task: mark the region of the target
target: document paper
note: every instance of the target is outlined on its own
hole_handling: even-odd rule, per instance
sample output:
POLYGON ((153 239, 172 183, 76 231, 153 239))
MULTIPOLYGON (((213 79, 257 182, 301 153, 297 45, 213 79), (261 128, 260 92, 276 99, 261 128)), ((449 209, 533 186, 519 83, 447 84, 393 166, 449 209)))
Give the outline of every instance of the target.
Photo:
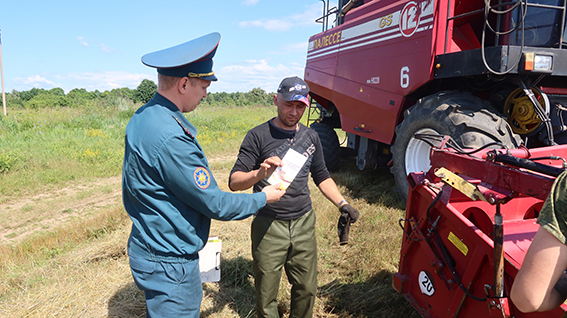
POLYGON ((279 184, 281 189, 287 189, 293 180, 302 168, 306 161, 307 161, 307 157, 292 149, 289 149, 285 156, 282 159, 283 167, 277 167, 273 173, 268 180, 271 185, 279 184))

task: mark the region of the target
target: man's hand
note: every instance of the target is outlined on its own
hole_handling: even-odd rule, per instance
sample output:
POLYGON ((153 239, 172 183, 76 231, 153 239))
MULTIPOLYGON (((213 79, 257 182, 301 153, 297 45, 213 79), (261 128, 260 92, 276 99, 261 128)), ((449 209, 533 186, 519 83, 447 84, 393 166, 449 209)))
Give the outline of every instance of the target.
POLYGON ((266 195, 267 199, 267 203, 270 203, 279 201, 281 197, 285 194, 285 190, 280 189, 279 185, 267 185, 269 186, 265 186, 262 190, 266 195))
POLYGON ((346 203, 339 208, 339 211, 342 213, 348 213, 348 214, 350 217, 350 223, 354 223, 359 217, 359 212, 353 207, 350 204, 346 203))
POLYGON ((258 169, 256 177, 260 180, 265 178, 271 175, 275 170, 278 166, 282 166, 283 165, 281 160, 278 156, 274 156, 264 160, 264 162, 260 164, 260 168, 258 169))

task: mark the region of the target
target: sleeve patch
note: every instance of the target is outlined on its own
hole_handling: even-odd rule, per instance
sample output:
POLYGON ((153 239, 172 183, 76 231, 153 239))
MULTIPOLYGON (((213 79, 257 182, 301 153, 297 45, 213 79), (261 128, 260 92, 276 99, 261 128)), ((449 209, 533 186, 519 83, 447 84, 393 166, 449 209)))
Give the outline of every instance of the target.
POLYGON ((206 189, 210 185, 211 179, 209 171, 206 168, 202 167, 198 167, 194 172, 194 180, 197 186, 201 189, 206 189))

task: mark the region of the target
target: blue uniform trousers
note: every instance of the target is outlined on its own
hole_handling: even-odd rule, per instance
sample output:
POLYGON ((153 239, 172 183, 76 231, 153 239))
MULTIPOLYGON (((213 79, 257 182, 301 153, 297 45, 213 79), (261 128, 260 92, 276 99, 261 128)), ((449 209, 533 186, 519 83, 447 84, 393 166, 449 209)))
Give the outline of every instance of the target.
POLYGON ((185 260, 179 263, 154 261, 133 255, 129 254, 130 265, 135 284, 145 293, 147 316, 149 318, 164 317, 171 318, 176 317, 198 318, 200 315, 200 307, 203 294, 199 268, 199 259, 185 260))

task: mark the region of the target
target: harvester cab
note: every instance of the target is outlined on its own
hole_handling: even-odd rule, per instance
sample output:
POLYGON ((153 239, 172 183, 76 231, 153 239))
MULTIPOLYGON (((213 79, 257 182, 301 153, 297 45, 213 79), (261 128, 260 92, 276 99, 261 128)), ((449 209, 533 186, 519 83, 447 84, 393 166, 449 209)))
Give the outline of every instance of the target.
POLYGON ((429 155, 431 146, 415 135, 449 135, 460 147, 476 149, 491 143, 493 149, 504 146, 511 149, 523 146, 534 148, 567 143, 567 43, 565 39, 566 3, 560 0, 340 0, 337 7, 329 8, 329 0, 323 0, 322 32, 310 37, 304 78, 311 88, 311 96, 319 113, 313 128, 319 132, 325 149, 325 158, 330 171, 338 167, 338 140, 334 129, 341 128, 348 136, 346 146, 356 152, 356 164, 361 170, 388 164, 395 178, 398 192, 405 199, 408 192, 407 175, 412 172, 426 171, 430 168, 429 155))

